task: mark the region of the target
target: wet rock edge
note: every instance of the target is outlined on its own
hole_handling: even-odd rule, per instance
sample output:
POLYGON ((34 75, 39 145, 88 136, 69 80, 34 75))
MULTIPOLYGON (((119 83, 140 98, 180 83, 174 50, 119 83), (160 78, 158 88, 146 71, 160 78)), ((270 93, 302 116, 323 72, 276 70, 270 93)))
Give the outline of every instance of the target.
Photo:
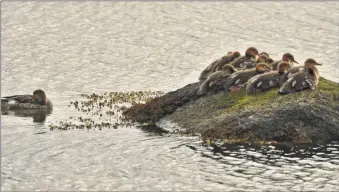
POLYGON ((277 90, 272 90, 268 92, 253 96, 249 96, 243 91, 236 93, 225 93, 222 89, 222 82, 214 87, 209 94, 201 97, 197 96, 196 93, 199 87, 199 82, 195 83, 189 84, 177 90, 169 92, 162 96, 155 98, 144 104, 137 104, 127 109, 124 113, 125 117, 135 122, 152 125, 157 123, 161 118, 165 118, 185 129, 187 133, 193 134, 200 133, 203 140, 219 140, 232 141, 242 143, 263 143, 272 142, 280 144, 296 145, 301 144, 324 144, 333 141, 339 141, 339 84, 321 77, 318 87, 313 91, 304 91, 297 93, 282 96, 277 94, 277 90))

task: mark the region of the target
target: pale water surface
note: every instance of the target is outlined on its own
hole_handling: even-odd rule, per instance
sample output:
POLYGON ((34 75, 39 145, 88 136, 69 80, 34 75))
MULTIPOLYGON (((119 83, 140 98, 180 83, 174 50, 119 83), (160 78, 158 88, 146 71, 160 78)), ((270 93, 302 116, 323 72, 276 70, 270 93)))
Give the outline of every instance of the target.
POLYGON ((291 52, 300 64, 310 56, 325 65, 320 68, 321 75, 339 83, 339 43, 339 3, 281 2, 165 2, 72 2, 1 2, 1 95, 32 93, 34 89, 42 88, 54 104, 53 112, 42 122, 33 122, 33 117, 21 117, 17 115, 1 115, 1 186, 2 190, 151 190, 215 190, 223 191, 241 189, 245 191, 254 190, 294 190, 339 191, 339 144, 332 144, 320 149, 286 154, 272 149, 255 150, 248 147, 233 150, 223 149, 222 155, 202 146, 197 138, 191 137, 168 136, 162 137, 147 133, 135 128, 108 129, 87 131, 79 130, 65 131, 49 130, 48 125, 59 120, 65 120, 79 112, 67 106, 70 102, 80 98, 79 93, 100 93, 108 91, 156 90, 167 92, 196 81, 200 73, 210 62, 232 50, 244 51, 250 45, 268 53, 276 60, 285 52, 291 52))

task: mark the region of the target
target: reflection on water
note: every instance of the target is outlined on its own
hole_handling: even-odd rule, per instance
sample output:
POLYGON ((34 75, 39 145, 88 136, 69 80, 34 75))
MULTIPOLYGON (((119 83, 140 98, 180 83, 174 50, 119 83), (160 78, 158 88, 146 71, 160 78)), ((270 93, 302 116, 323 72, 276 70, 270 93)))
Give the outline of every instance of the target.
POLYGON ((70 102, 83 99, 78 95, 84 93, 121 92, 147 90, 167 92, 196 81, 201 71, 211 62, 232 50, 244 51, 248 46, 256 46, 260 52, 268 52, 272 58, 277 59, 285 52, 291 52, 299 62, 311 57, 324 64, 319 70, 322 76, 339 82, 337 65, 338 57, 338 3, 308 2, 146 2, 71 2, 12 2, 6 1, 1 3, 1 95, 27 94, 41 87, 53 102, 53 113, 26 114, 21 111, 1 116, 2 151, 1 164, 1 189, 7 191, 57 190, 72 191, 86 190, 151 191, 169 190, 184 191, 199 191, 203 190, 218 191, 294 191, 338 191, 339 151, 336 143, 322 147, 297 151, 284 151, 268 146, 259 149, 248 146, 239 146, 220 148, 203 146, 198 138, 164 134, 161 136, 148 133, 134 127, 128 128, 93 130, 50 130, 48 125, 58 121, 66 121, 72 116, 83 115, 79 111, 69 107, 70 102))
POLYGON ((1 110, 2 115, 11 115, 21 117, 31 117, 33 118, 33 122, 43 122, 45 121, 47 116, 51 114, 52 114, 53 109, 51 108, 47 108, 45 109, 25 109, 7 110, 1 110))
POLYGON ((280 166, 282 162, 290 164, 305 162, 305 161, 310 160, 309 162, 312 163, 312 161, 319 163, 330 163, 334 165, 339 165, 339 144, 336 142, 332 142, 334 143, 324 145, 310 146, 301 148, 283 149, 268 145, 262 146, 240 145, 234 145, 232 144, 220 146, 216 145, 212 145, 209 149, 213 152, 213 155, 217 155, 219 154, 223 156, 230 156, 242 159, 247 159, 268 165, 280 166))

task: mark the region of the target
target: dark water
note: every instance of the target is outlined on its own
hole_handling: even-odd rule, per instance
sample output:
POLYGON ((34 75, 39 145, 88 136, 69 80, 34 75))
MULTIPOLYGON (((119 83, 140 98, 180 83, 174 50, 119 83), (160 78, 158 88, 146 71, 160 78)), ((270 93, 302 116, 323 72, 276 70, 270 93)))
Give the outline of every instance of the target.
POLYGON ((291 52, 300 63, 310 56, 325 65, 319 68, 322 76, 338 82, 339 38, 339 2, 321 3, 248 2, 244 3, 227 2, 173 2, 169 3, 153 2, 143 3, 131 2, 1 2, 1 17, 1 95, 32 93, 34 89, 43 88, 54 105, 53 112, 45 117, 34 117, 23 114, 1 115, 1 133, 2 154, 1 164, 1 190, 146 190, 150 191, 167 190, 211 190, 215 191, 254 190, 296 190, 339 191, 339 145, 334 143, 317 148, 286 152, 269 147, 258 149, 247 146, 230 147, 223 149, 203 146, 198 138, 175 135, 158 136, 135 128, 92 130, 51 131, 48 125, 81 113, 68 106, 70 101, 81 100, 80 93, 102 93, 108 91, 158 90, 167 92, 196 81, 200 73, 210 62, 231 50, 243 51, 250 46, 256 46, 259 50, 269 52, 271 57, 277 59, 285 52, 291 52))

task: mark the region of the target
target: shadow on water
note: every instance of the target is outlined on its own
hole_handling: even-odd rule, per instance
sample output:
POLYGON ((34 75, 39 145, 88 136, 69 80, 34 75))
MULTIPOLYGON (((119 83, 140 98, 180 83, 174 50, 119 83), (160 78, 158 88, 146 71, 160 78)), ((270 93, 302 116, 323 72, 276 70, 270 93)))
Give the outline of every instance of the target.
POLYGON ((155 124, 148 124, 146 125, 138 125, 137 127, 144 131, 148 133, 151 133, 162 136, 163 135, 171 132, 167 130, 166 130, 155 124))
POLYGON ((1 113, 3 115, 8 115, 20 117, 32 117, 34 122, 40 123, 45 121, 47 116, 51 114, 52 114, 53 110, 52 108, 47 108, 49 109, 25 109, 7 110, 2 110, 1 113))
MULTIPOLYGON (((299 164, 301 161, 310 160, 313 162, 322 163, 330 163, 334 165, 339 165, 339 142, 334 142, 324 145, 316 145, 310 146, 296 147, 288 149, 279 147, 280 146, 266 145, 259 146, 248 144, 225 144, 221 145, 213 144, 207 146, 206 144, 202 144, 202 151, 207 149, 210 153, 202 153, 202 156, 216 160, 223 159, 229 157, 240 159, 246 159, 251 161, 268 165, 278 166, 282 166, 284 164, 299 164)), ((194 146, 186 146, 195 151, 199 151, 201 148, 194 146)), ((310 166, 314 166, 311 162, 310 166)))

